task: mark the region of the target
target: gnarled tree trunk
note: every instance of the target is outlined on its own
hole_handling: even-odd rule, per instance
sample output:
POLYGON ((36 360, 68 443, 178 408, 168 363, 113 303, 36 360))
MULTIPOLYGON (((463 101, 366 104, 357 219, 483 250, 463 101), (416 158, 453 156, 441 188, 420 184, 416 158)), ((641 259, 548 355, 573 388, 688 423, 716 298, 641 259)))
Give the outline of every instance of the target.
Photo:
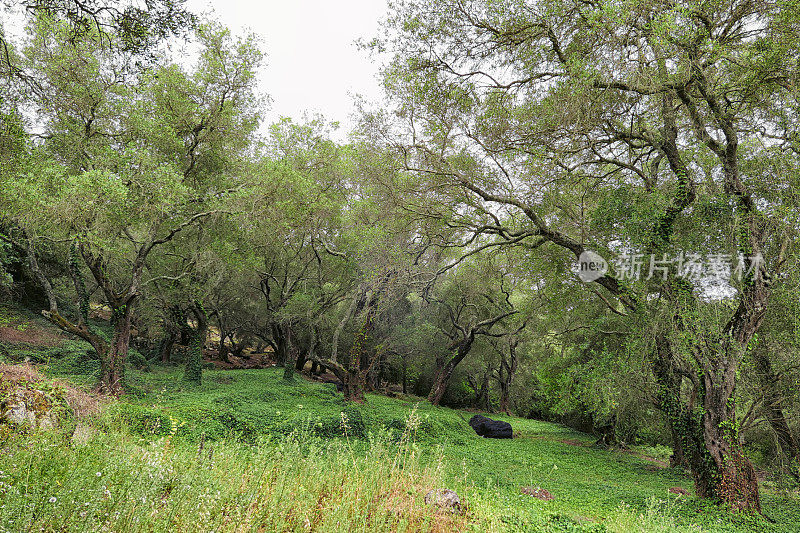
POLYGON ((159 346, 159 359, 164 363, 168 363, 170 360, 172 350, 175 343, 177 339, 177 334, 174 332, 166 332, 159 346))
POLYGON ((512 383, 518 367, 518 360, 516 350, 519 343, 517 337, 513 337, 508 341, 509 348, 508 359, 502 349, 495 347, 501 356, 500 366, 495 377, 497 379, 500 389, 500 394, 499 407, 500 411, 508 415, 510 414, 510 391, 512 383))
POLYGON ((71 273, 79 300, 79 313, 75 324, 60 314, 55 293, 50 282, 41 269, 36 258, 32 240, 26 233, 28 264, 48 297, 49 309, 41 314, 62 330, 79 337, 92 345, 101 361, 101 373, 97 388, 101 392, 116 395, 123 394, 124 372, 129 347, 132 315, 132 307, 138 294, 137 289, 139 272, 134 272, 133 283, 125 294, 119 295, 113 291, 110 283, 104 274, 100 260, 91 256, 81 248, 82 255, 96 279, 103 289, 110 303, 114 333, 109 344, 88 325, 88 295, 85 290, 77 264, 78 247, 73 243, 70 259, 71 273))
POLYGON ((452 376, 457 365, 464 359, 471 349, 474 339, 474 333, 461 342, 455 348, 455 353, 449 359, 441 358, 437 358, 437 372, 431 389, 427 399, 431 403, 436 406, 440 404, 452 376))
POLYGON ((707 478, 696 480, 698 487, 703 489, 700 496, 717 498, 736 509, 761 511, 758 482, 753 466, 742 453, 736 429, 735 404, 731 401, 735 385, 736 366, 724 363, 724 354, 718 363, 712 366, 710 375, 705 373, 703 377, 705 392, 703 400, 702 430, 705 446, 713 461, 715 469, 704 469, 703 472, 710 474, 707 478))
POLYGON ((473 402, 475 406, 486 411, 490 411, 489 398, 490 378, 492 370, 493 369, 489 368, 484 370, 479 379, 472 375, 467 375, 467 380, 475 395, 473 402))
POLYGON ((341 376, 336 375, 342 380, 343 386, 343 392, 345 400, 363 404, 366 400, 365 395, 366 390, 364 377, 360 371, 350 369, 341 376))
POLYGON ((230 359, 229 357, 230 351, 227 342, 227 340, 230 334, 221 328, 218 330, 220 331, 218 347, 218 359, 223 362, 230 363, 230 359))
POLYGON ((452 342, 449 349, 455 352, 449 359, 442 357, 436 358, 437 373, 433 385, 428 396, 428 401, 437 406, 439 405, 448 385, 456 366, 463 360, 472 348, 476 335, 488 335, 495 324, 507 317, 517 313, 517 311, 508 311, 465 328, 456 322, 451 313, 451 319, 456 332, 451 335, 452 342))
POLYGON ((161 361, 165 363, 169 362, 173 347, 179 337, 181 328, 181 323, 184 322, 184 316, 181 310, 178 306, 171 306, 163 322, 164 335, 160 344, 159 351, 159 357, 161 361))
POLYGON ((101 368, 100 387, 101 391, 111 394, 118 395, 123 392, 124 376, 126 361, 129 348, 132 312, 129 305, 120 308, 112 309, 112 323, 114 330, 111 342, 106 353, 100 356, 101 362, 101 368))
POLYGON ((200 385, 202 378, 203 352, 207 336, 208 324, 208 318, 203 305, 199 302, 195 302, 192 311, 196 319, 196 327, 193 333, 185 364, 184 375, 184 380, 200 385))
POLYGON ((659 400, 661 408, 667 415, 673 434, 680 442, 680 450, 691 469, 697 496, 720 501, 740 510, 761 511, 758 481, 753 466, 742 452, 737 432, 734 396, 736 374, 742 349, 734 339, 716 345, 717 352, 703 354, 700 359, 707 362, 701 375, 690 373, 696 392, 687 404, 680 398, 680 380, 672 373, 674 368, 669 342, 662 337, 658 343, 659 358, 653 368, 659 385, 659 400))
POLYGON ((290 326, 283 324, 274 322, 270 324, 271 340, 277 366, 282 366, 286 365, 289 358, 289 347, 290 326))

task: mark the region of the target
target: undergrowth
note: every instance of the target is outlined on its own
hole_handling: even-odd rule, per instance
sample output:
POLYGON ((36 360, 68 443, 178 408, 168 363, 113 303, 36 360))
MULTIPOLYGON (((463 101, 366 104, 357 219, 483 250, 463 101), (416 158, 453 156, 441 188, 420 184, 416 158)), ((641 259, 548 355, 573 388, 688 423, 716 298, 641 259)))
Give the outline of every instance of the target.
MULTIPOLYGON (((512 440, 481 439, 466 424, 473 413, 434 407, 418 398, 369 395, 366 405, 346 404, 333 385, 314 384, 297 375, 293 381, 284 380, 280 369, 221 371, 205 371, 201 386, 184 383, 179 366, 155 366, 147 372, 129 368, 126 397, 105 406, 101 414, 81 419, 74 433, 62 431, 10 435, 0 445, 0 531, 421 531, 651 532, 672 531, 800 531, 800 505, 795 489, 762 484, 764 511, 775 523, 757 515, 731 514, 712 503, 693 498, 691 477, 682 470, 662 467, 669 450, 650 448, 614 451, 593 448, 593 438, 561 425, 491 414, 512 423, 518 437, 512 440), (457 491, 468 507, 465 515, 437 512, 422 502, 426 491, 446 487, 457 491), (521 493, 522 486, 543 487, 555 497, 545 502, 521 493), (669 487, 687 488, 689 496, 670 494, 669 487)), ((49 358, 41 367, 48 375, 79 383, 91 384, 92 368, 77 364, 85 347, 63 343, 59 356, 49 358)))
POLYGON ((434 469, 421 467, 415 450, 408 446, 389 446, 385 440, 374 439, 357 453, 346 440, 323 440, 299 433, 283 439, 260 438, 253 446, 221 442, 194 445, 174 438, 174 430, 165 437, 151 441, 116 432, 95 432, 79 441, 64 442, 62 434, 26 435, 5 443, 0 464, 0 528, 4 531, 332 531, 355 530, 384 531, 451 531, 469 529, 474 514, 438 513, 423 504, 424 490, 441 484, 434 469))

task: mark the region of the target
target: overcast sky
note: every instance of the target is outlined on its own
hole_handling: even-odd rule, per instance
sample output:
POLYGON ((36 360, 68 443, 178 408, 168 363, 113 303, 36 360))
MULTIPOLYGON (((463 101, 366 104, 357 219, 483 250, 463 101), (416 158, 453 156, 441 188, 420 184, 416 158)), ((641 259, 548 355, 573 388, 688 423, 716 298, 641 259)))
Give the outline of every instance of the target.
POLYGON ((378 34, 378 22, 386 13, 386 0, 269 0, 255 1, 233 0, 188 0, 186 6, 195 13, 214 11, 214 17, 239 35, 249 29, 261 37, 266 60, 259 79, 259 89, 273 99, 266 119, 270 123, 282 115, 298 119, 304 111, 319 112, 329 119, 339 121, 342 126, 342 134, 352 126, 350 116, 354 109, 351 95, 360 94, 371 100, 378 100, 381 93, 376 76, 378 67, 370 61, 369 54, 358 49, 353 42, 360 38, 368 40, 378 34))

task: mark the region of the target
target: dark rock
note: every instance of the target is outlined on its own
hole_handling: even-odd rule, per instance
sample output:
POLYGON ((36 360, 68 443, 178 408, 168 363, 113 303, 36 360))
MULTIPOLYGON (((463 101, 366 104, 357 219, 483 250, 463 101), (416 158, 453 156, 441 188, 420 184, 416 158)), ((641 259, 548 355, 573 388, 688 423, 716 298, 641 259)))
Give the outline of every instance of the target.
POLYGON ((469 424, 477 434, 486 438, 513 438, 513 432, 511 424, 507 422, 493 420, 481 415, 475 415, 470 419, 469 424))

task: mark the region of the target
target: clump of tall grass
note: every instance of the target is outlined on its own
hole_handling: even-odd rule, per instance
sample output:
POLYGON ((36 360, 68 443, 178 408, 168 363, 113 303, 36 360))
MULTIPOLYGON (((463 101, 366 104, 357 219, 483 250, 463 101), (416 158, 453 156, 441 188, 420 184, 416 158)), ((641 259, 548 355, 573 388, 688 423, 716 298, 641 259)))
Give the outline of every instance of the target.
POLYGON ((471 516, 438 512, 422 503, 425 491, 442 486, 438 471, 421 466, 412 438, 414 416, 400 443, 386 435, 375 435, 355 447, 348 439, 322 440, 302 431, 281 440, 261 439, 254 446, 237 443, 190 443, 173 438, 178 427, 172 427, 169 435, 152 442, 115 430, 93 433, 77 440, 53 432, 13 436, 0 449, 0 531, 351 531, 457 531, 469 528, 471 516))
POLYGON ((669 494, 670 498, 660 499, 652 497, 647 499, 644 511, 638 511, 627 504, 622 502, 606 521, 605 526, 609 532, 620 533, 636 532, 649 533, 670 533, 674 532, 697 533, 704 531, 699 525, 680 523, 677 517, 679 510, 677 506, 678 497, 669 494))

